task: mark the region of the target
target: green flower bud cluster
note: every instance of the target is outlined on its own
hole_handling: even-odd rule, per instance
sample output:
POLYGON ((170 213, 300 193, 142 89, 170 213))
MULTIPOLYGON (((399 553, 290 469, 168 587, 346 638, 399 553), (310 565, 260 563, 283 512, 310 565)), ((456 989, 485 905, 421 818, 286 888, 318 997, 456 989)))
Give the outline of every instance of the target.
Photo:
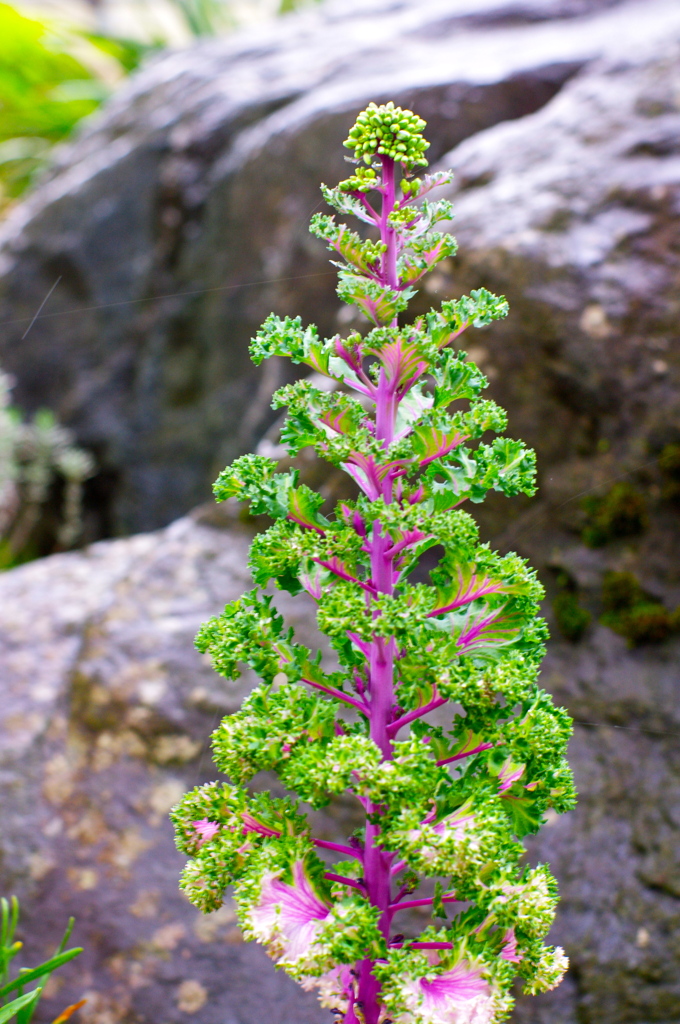
POLYGON ((379 179, 373 167, 360 165, 351 177, 340 182, 337 187, 341 192, 361 192, 365 193, 378 187, 379 183, 379 179))
POLYGON ((419 166, 428 166, 424 154, 429 144, 423 137, 422 132, 426 125, 424 120, 409 110, 405 110, 390 103, 378 106, 373 102, 360 114, 343 145, 353 150, 356 158, 370 165, 374 156, 387 156, 401 163, 404 168, 411 170, 419 166))

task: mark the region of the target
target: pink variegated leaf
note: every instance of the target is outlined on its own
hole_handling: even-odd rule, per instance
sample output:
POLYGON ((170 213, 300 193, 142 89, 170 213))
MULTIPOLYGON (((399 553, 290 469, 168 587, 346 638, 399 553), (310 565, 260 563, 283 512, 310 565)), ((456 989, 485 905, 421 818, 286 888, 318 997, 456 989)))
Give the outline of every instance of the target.
POLYGON ((494 999, 489 985, 481 976, 481 969, 474 968, 462 961, 452 969, 438 974, 431 980, 425 977, 404 980, 401 995, 409 1013, 409 1019, 416 1020, 424 1024, 491 1024, 495 1016, 494 999))
POLYGON ((424 466, 437 458, 441 458, 455 449, 467 439, 467 435, 455 430, 448 433, 431 425, 424 424, 414 427, 413 434, 413 450, 420 464, 424 466))
POLYGON ((314 559, 318 565, 335 576, 353 583, 357 583, 365 589, 375 592, 375 588, 357 579, 356 575, 352 571, 343 561, 336 556, 333 556, 326 560, 318 559, 314 559))
POLYGON ((343 435, 349 433, 353 428, 355 418, 350 410, 344 409, 326 411, 320 418, 320 423, 331 429, 335 433, 343 435))
POLYGON ((307 958, 314 943, 321 923, 328 918, 331 908, 318 894, 307 873, 303 862, 297 860, 292 867, 292 883, 283 882, 273 871, 264 875, 258 900, 248 911, 246 925, 249 932, 256 940, 266 945, 271 956, 278 962, 293 963, 307 958))
POLYGON ((511 585, 505 583, 501 580, 495 579, 484 573, 477 574, 472 566, 458 566, 458 579, 448 587, 438 589, 435 608, 428 615, 435 616, 453 611, 475 600, 494 594, 507 594, 516 589, 511 585))
POLYGON ((323 534, 328 526, 328 520, 319 513, 319 507, 323 502, 323 498, 304 485, 289 490, 288 501, 288 517, 304 527, 323 534))
POLYGON ((454 762, 475 754, 483 752, 492 748, 494 744, 484 741, 482 733, 476 733, 471 729, 467 729, 457 743, 438 762, 438 764, 445 764, 454 762))
POLYGON ((325 573, 322 568, 311 559, 305 559, 301 564, 298 574, 298 579, 300 584, 307 593, 315 600, 320 600, 324 592, 325 573))
POLYGON ((357 452, 352 454, 342 467, 355 481, 371 500, 375 500, 379 497, 381 492, 380 481, 375 460, 372 456, 366 456, 357 452))
POLYGON ((401 291, 395 290, 374 280, 349 273, 341 273, 337 291, 340 298, 345 302, 356 305, 376 326, 390 325, 397 315, 406 308, 414 293, 412 289, 407 288, 401 291))
POLYGON ((517 637, 519 626, 519 622, 517 616, 504 614, 505 610, 503 606, 492 610, 485 607, 476 611, 469 611, 464 617, 460 628, 455 624, 456 614, 452 614, 454 631, 457 635, 457 643, 461 654, 487 647, 497 647, 510 642, 517 637))
POLYGON ((213 822, 205 818, 191 823, 199 837, 199 847, 214 838, 220 830, 221 826, 219 823, 213 822))
POLYGON ((398 338, 383 345, 367 348, 367 352, 375 355, 385 370, 387 382, 395 391, 422 374, 428 366, 414 342, 398 338))
POLYGON ((517 943, 514 928, 509 928, 504 935, 500 954, 501 958, 509 962, 518 963, 522 961, 522 956, 517 949, 517 943))
POLYGON ((396 557, 403 552, 419 544, 429 536, 421 530, 417 529, 408 530, 397 531, 393 538, 393 545, 389 552, 389 557, 396 557))
POLYGON ((422 383, 417 383, 402 395, 399 401, 395 423, 395 440, 399 440, 409 434, 412 425, 421 417, 424 412, 432 407, 434 399, 432 394, 424 391, 422 383))
POLYGON ((395 459, 381 465, 377 468, 378 478, 384 480, 389 478, 394 479, 406 471, 410 464, 410 460, 404 459, 395 459))
POLYGON ((449 235, 432 232, 412 243, 411 251, 406 253, 400 260, 400 276, 403 281, 410 284, 416 283, 423 276, 430 271, 443 260, 455 255, 458 248, 454 238, 449 235))
POLYGON ((513 762, 509 756, 502 765, 497 776, 499 783, 499 792, 503 793, 510 789, 514 783, 520 779, 524 773, 526 765, 513 762))
POLYGON ((254 815, 247 811, 241 813, 241 818, 245 832, 252 832, 261 835, 271 837, 279 837, 281 832, 273 829, 257 819, 254 815))

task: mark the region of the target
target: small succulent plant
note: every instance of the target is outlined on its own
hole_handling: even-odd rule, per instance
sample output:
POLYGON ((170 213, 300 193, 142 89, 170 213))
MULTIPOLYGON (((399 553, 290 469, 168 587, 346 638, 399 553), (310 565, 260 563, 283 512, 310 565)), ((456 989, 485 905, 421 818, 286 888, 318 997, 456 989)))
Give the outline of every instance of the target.
POLYGON ((30 557, 32 545, 54 483, 58 481, 61 485, 60 520, 53 531, 52 546, 59 550, 70 548, 79 538, 82 527, 81 503, 83 482, 94 473, 94 460, 89 453, 75 445, 72 433, 58 423, 50 410, 39 410, 31 420, 24 420, 17 409, 11 406, 10 378, 0 370, 0 568, 5 568, 30 557))

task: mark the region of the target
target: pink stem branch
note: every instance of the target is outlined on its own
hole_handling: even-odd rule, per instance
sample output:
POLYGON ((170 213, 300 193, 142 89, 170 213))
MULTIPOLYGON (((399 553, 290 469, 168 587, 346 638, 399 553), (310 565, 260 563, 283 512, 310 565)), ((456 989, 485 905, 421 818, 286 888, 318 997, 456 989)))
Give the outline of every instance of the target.
POLYGON ((287 518, 295 522, 299 525, 306 529, 312 530, 318 533, 322 536, 326 536, 326 531, 322 528, 315 525, 311 525, 308 523, 301 520, 294 515, 289 512, 287 518))
POLYGON ((352 857, 360 861, 363 859, 361 853, 357 850, 351 847, 345 845, 319 839, 313 839, 315 846, 326 849, 335 851, 352 857))
POLYGON ((375 587, 368 583, 362 581, 329 562, 316 558, 311 560, 343 579, 356 584, 365 590, 372 594, 376 593, 375 587))
POLYGON ((406 946, 411 949, 450 949, 454 948, 453 943, 441 942, 401 942, 397 943, 390 943, 390 948, 402 948, 406 946))
POLYGON ((432 700, 427 704, 404 715, 388 726, 388 731, 391 736, 396 735, 401 728, 412 721, 417 719, 423 716, 446 703, 448 698, 438 696, 432 700))
POLYGON ((484 751, 492 748, 494 744, 490 743, 482 743, 475 748, 468 750, 447 758, 437 761, 437 765, 440 766, 455 762, 464 758, 484 751))
POLYGON ((361 192, 353 192, 352 194, 361 201, 362 204, 375 221, 376 225, 380 223, 380 217, 366 197, 365 193, 361 192))
POLYGON ((364 884, 354 879, 350 879, 327 871, 324 875, 325 878, 331 881, 335 881, 345 885, 365 891, 365 887, 364 884))
MULTIPOLYGON (((434 901, 434 897, 402 902, 396 902, 391 905, 390 909, 394 912, 399 910, 431 905, 434 901)), ((457 902, 455 895, 450 895, 448 896, 441 896, 442 902, 457 902)))
POLYGON ((363 703, 335 688, 325 686, 319 683, 303 677, 302 676, 301 681, 315 688, 324 692, 338 700, 354 707, 367 717, 368 715, 368 707, 363 703))

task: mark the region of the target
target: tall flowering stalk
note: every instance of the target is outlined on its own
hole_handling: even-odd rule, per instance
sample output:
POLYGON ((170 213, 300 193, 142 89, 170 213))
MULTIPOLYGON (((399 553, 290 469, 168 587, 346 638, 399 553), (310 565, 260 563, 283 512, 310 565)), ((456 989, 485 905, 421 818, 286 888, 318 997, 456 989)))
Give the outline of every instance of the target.
POLYGON ((469 326, 480 327, 507 314, 507 302, 480 288, 406 325, 398 322, 421 277, 457 249, 453 238, 432 228, 452 214, 450 202, 424 199, 434 187, 451 181, 446 172, 416 178, 426 147, 421 118, 390 103, 362 111, 346 142, 358 162, 353 176, 323 193, 330 206, 369 225, 367 240, 326 214, 315 216, 310 229, 340 256, 339 296, 359 308, 372 325, 368 332, 324 340, 298 319, 269 317, 251 344, 253 360, 285 355, 331 380, 324 390, 303 379, 276 392, 273 407, 289 407, 282 438, 293 456, 306 446, 353 477, 360 495, 324 516, 321 496, 298 482, 297 471, 277 473, 275 460, 255 455, 241 457, 221 474, 214 488, 218 500, 235 497, 276 522, 253 541, 249 562, 256 587, 202 627, 196 642, 221 674, 233 679, 245 663, 263 680, 237 714, 226 717, 213 736, 215 762, 229 780, 196 788, 173 810, 179 848, 189 856, 181 887, 206 913, 220 906, 227 886, 232 884, 244 935, 263 943, 274 961, 348 1024, 485 1024, 507 1015, 516 974, 531 994, 555 987, 568 963, 562 951, 544 945, 558 896, 548 867, 524 867, 522 837, 538 830, 546 810, 572 808, 575 794, 564 754, 572 723, 536 683, 547 631, 537 612, 542 590, 533 573, 516 554, 500 556, 478 540, 477 525, 461 504, 482 501, 490 488, 509 495, 534 493, 534 453, 503 435, 485 443, 482 435, 505 431, 506 415, 493 401, 479 399, 486 378, 453 344, 469 326), (264 588, 272 583, 294 594, 304 590, 316 601, 318 625, 337 654, 339 668, 331 671, 294 640, 264 588), (343 844, 314 838, 300 802, 318 809, 343 792, 358 800, 365 824, 343 844), (293 798, 250 793, 246 784, 260 771, 275 771, 293 798), (433 547, 441 554, 428 585, 409 581, 422 555, 433 547), (426 908, 433 920, 419 935, 407 934, 413 908, 426 908), (450 702, 453 706, 444 726, 433 724, 431 713, 450 702))

